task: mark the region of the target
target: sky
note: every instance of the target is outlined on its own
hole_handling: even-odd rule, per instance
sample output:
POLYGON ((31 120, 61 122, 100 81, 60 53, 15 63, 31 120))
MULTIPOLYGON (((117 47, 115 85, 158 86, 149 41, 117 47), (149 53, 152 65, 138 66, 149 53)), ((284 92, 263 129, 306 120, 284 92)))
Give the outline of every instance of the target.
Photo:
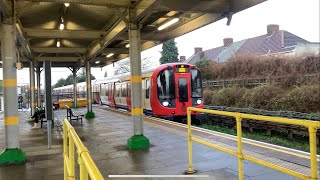
MULTIPOLYGON (((220 46, 223 44, 223 38, 229 37, 233 38, 234 42, 261 35, 266 34, 268 24, 278 24, 281 30, 286 30, 311 42, 320 42, 320 0, 268 0, 265 2, 233 15, 230 26, 226 25, 227 20, 226 18, 179 37, 175 39, 179 52, 179 56, 183 55, 187 58, 191 56, 194 52, 194 47, 201 47, 205 50, 220 46)), ((142 52, 142 58, 149 57, 155 62, 158 63, 162 46, 161 44, 152 48, 142 52)), ((52 71, 52 84, 56 83, 58 79, 67 77, 72 72, 66 68, 54 68, 52 71)), ((102 79, 106 70, 109 74, 113 74, 112 64, 103 68, 92 68, 92 74, 98 79, 102 79)), ((18 84, 25 83, 29 83, 29 71, 27 67, 25 69, 17 71, 18 79, 18 84)), ((2 79, 2 68, 0 71, 0 79, 2 79)))

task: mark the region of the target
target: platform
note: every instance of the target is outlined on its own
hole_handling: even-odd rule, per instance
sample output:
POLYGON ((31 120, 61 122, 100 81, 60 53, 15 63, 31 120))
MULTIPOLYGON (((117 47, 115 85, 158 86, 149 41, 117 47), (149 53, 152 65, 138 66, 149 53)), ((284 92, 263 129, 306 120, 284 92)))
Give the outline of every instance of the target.
MULTIPOLYGON (((127 149, 127 140, 132 134, 132 126, 131 117, 126 115, 108 111, 98 107, 93 107, 97 117, 92 120, 83 120, 83 126, 73 120, 73 124, 79 136, 90 152, 92 157, 105 179, 109 175, 181 175, 187 170, 188 164, 187 137, 182 133, 176 127, 164 126, 158 123, 151 123, 145 120, 144 127, 144 135, 150 139, 151 145, 150 149, 136 151, 127 149)), ((10 179, 14 180, 27 179, 63 179, 62 135, 62 130, 57 123, 53 132, 52 149, 47 150, 46 128, 38 130, 30 130, 32 124, 24 121, 29 116, 28 112, 19 112, 20 130, 20 142, 22 150, 26 152, 27 158, 27 162, 22 165, 0 166, 0 179, 10 179)), ((238 179, 238 167, 236 158, 205 146, 193 142, 193 162, 194 169, 199 170, 198 175, 209 175, 209 178, 143 178, 147 179, 238 179)), ((295 178, 268 168, 260 166, 250 162, 244 161, 244 171, 245 179, 262 179, 281 179, 283 180, 295 178)), ((0 114, 0 150, 4 149, 4 137, 3 114, 0 114)), ((55 115, 60 119, 66 115, 66 110, 56 110, 55 115)), ((113 179, 127 179, 125 178, 110 178, 113 179)), ((80 109, 78 111, 85 111, 85 109, 80 109)), ((132 179, 143 179, 141 178, 129 178, 132 179)))

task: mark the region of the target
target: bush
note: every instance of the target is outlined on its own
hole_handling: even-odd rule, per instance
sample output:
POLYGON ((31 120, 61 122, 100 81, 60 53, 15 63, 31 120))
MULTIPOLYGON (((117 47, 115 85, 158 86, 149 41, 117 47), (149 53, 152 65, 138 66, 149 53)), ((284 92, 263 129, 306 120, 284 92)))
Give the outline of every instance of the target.
POLYGON ((233 107, 237 105, 241 100, 243 96, 245 93, 246 89, 235 86, 234 87, 230 87, 224 88, 214 92, 211 101, 211 105, 218 106, 224 106, 233 107))
POLYGON ((309 85, 305 85, 300 87, 296 87, 293 89, 285 96, 281 99, 278 107, 283 110, 288 110, 301 112, 310 113, 316 113, 320 111, 320 85, 315 85, 307 86, 309 85))
POLYGON ((260 109, 273 110, 273 109, 278 98, 279 98, 284 95, 285 91, 284 89, 271 85, 261 85, 263 86, 258 86, 250 90, 247 90, 244 95, 241 101, 238 105, 243 106, 241 107, 255 108, 260 109))
POLYGON ((212 101, 213 91, 211 89, 207 88, 205 90, 204 88, 203 94, 204 104, 209 105, 211 105, 212 101))
POLYGON ((201 70, 203 74, 203 79, 215 80, 228 79, 253 78, 262 77, 279 76, 283 76, 302 75, 320 73, 320 56, 312 57, 282 57, 260 56, 256 56, 248 55, 246 56, 240 56, 236 58, 231 59, 224 63, 219 63, 215 61, 210 60, 197 62, 196 64, 201 70))

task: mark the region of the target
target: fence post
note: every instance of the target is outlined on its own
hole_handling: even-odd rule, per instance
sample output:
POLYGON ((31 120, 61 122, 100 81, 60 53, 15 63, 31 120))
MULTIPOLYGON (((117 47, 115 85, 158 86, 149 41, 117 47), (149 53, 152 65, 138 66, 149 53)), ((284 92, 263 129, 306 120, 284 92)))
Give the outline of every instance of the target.
POLYGON ((67 127, 65 123, 65 120, 63 120, 62 124, 63 122, 63 148, 64 164, 64 180, 67 180, 68 178, 67 163, 68 163, 67 160, 66 156, 68 155, 68 144, 67 139, 68 141, 67 132, 68 132, 67 127))
POLYGON ((86 168, 81 157, 81 155, 79 151, 78 152, 78 162, 80 169, 80 180, 88 180, 88 173, 86 168))
POLYGON ((237 114, 236 117, 237 134, 237 138, 238 154, 238 168, 239 180, 243 180, 243 162, 242 145, 242 125, 241 123, 242 119, 241 114, 237 114))
POLYGON ((72 129, 69 129, 69 156, 70 166, 70 170, 69 179, 75 179, 75 160, 74 151, 75 153, 74 144, 74 140, 72 139, 71 132, 72 129))
POLYGON ((314 180, 318 179, 318 175, 317 162, 316 155, 317 157, 317 152, 316 147, 317 149, 316 142, 316 135, 317 129, 314 127, 309 126, 308 129, 309 133, 310 149, 310 161, 311 175, 311 179, 314 180))
POLYGON ((188 131, 188 157, 189 163, 188 170, 184 173, 189 174, 190 174, 197 173, 195 172, 197 171, 193 170, 192 163, 192 140, 191 123, 191 112, 190 108, 191 107, 187 108, 187 115, 188 131))

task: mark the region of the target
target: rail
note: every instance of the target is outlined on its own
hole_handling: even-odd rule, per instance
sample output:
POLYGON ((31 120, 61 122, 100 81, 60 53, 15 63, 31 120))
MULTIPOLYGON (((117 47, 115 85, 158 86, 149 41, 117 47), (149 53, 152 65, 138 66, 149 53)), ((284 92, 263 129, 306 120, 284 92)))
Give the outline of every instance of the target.
POLYGON ((301 179, 305 179, 318 180, 318 173, 316 155, 316 133, 320 126, 320 122, 315 121, 303 120, 290 119, 286 118, 275 117, 256 115, 222 111, 203 109, 198 108, 188 107, 187 112, 188 134, 188 155, 189 165, 187 173, 193 173, 194 171, 192 165, 192 140, 199 143, 216 149, 232 155, 238 158, 238 164, 239 180, 243 180, 243 160, 251 161, 260 165, 268 167, 301 179), (311 172, 310 176, 270 163, 266 161, 261 160, 251 156, 243 154, 242 149, 242 127, 241 123, 243 118, 247 118, 260 121, 266 121, 280 123, 297 125, 307 127, 309 132, 310 150, 310 164, 311 172), (191 124, 191 112, 198 112, 214 114, 233 117, 236 119, 237 135, 237 151, 235 151, 213 144, 194 137, 192 137, 191 124))
POLYGON ((75 179, 75 145, 77 149, 77 151, 79 168, 80 170, 80 180, 87 180, 89 175, 91 180, 102 180, 104 179, 94 162, 91 157, 88 150, 87 149, 83 144, 72 126, 65 117, 63 120, 63 145, 64 167, 64 180, 68 180, 67 179, 71 180, 75 179))

